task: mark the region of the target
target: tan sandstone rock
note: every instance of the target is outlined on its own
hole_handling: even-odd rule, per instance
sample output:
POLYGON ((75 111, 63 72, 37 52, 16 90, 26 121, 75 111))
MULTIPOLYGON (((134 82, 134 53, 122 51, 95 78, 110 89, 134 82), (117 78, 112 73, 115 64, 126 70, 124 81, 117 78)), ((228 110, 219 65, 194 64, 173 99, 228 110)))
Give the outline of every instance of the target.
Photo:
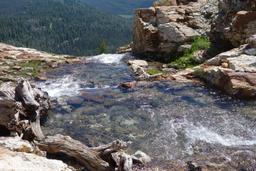
POLYGON ((61 161, 57 160, 48 159, 44 157, 38 156, 34 154, 21 152, 13 152, 5 148, 1 147, 0 148, 0 170, 7 171, 35 171, 33 170, 40 171, 72 171, 73 169, 61 161))
POLYGON ((166 57, 174 56, 174 55, 179 47, 180 46, 191 43, 192 39, 197 36, 203 35, 210 30, 210 22, 212 17, 215 12, 209 8, 208 1, 202 0, 197 1, 187 1, 182 2, 178 1, 178 5, 172 2, 168 1, 169 3, 174 5, 162 6, 154 5, 156 6, 146 9, 139 9, 135 12, 133 34, 133 42, 132 49, 133 53, 137 54, 142 55, 160 60, 166 60, 166 57))
POLYGON ((256 98, 256 55, 249 55, 245 53, 247 48, 252 48, 247 45, 242 46, 220 54, 213 58, 205 62, 205 64, 201 66, 202 67, 198 69, 193 73, 198 77, 204 79, 208 83, 224 91, 230 95, 235 96, 241 98, 256 98))

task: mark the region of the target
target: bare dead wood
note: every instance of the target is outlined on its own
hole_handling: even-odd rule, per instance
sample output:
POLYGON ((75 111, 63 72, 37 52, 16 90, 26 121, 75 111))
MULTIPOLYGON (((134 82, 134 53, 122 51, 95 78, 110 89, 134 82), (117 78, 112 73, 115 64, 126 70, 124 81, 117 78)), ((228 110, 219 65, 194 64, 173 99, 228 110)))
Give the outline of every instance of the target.
POLYGON ((15 102, 11 100, 0 100, 0 124, 3 125, 7 125, 8 123, 11 119, 12 117, 13 119, 16 112, 17 114, 16 106, 15 102))
POLYGON ((43 139, 44 137, 44 135, 41 129, 40 119, 40 115, 39 112, 36 112, 36 116, 35 119, 31 120, 31 124, 30 122, 32 132, 33 132, 37 139, 43 139))
POLYGON ((36 111, 39 107, 40 106, 38 102, 35 99, 33 90, 29 82, 25 80, 22 80, 15 89, 15 96, 17 100, 22 102, 23 106, 29 111, 36 111))
POLYGON ((38 110, 40 106, 40 104, 36 101, 36 97, 34 96, 36 93, 28 81, 24 80, 22 80, 15 89, 15 96, 17 100, 21 102, 24 107, 28 112, 26 112, 27 116, 28 117, 29 117, 30 122, 30 126, 33 133, 37 139, 43 139, 44 137, 43 133, 41 129, 40 120, 40 115, 38 110))
POLYGON ((106 159, 111 158, 113 161, 111 154, 123 149, 127 147, 126 143, 119 140, 117 140, 109 144, 101 146, 95 148, 91 148, 86 146, 80 142, 71 138, 71 137, 58 134, 58 135, 53 136, 49 136, 45 139, 37 143, 38 146, 40 150, 46 151, 51 154, 58 153, 63 153, 70 157, 74 158, 75 159, 80 163, 87 169, 91 171, 113 171, 115 170, 115 166, 111 165, 111 161, 106 159))
POLYGON ((49 103, 49 97, 44 95, 45 93, 38 89, 32 87, 28 81, 23 80, 16 85, 15 83, 5 83, 1 85, 0 90, 0 126, 8 130, 13 132, 17 132, 20 136, 24 136, 25 139, 29 139, 31 140, 35 138, 40 139, 44 138, 41 128, 40 123, 40 117, 44 114, 46 114, 50 107, 49 103))

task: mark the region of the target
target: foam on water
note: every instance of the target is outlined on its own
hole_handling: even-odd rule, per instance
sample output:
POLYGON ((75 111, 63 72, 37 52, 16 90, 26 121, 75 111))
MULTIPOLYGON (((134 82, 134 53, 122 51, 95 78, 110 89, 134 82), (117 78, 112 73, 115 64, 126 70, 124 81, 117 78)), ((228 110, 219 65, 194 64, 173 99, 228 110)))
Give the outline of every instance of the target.
POLYGON ((67 75, 62 78, 51 80, 47 80, 45 84, 45 82, 41 83, 39 83, 39 87, 43 90, 47 92, 48 92, 49 96, 54 97, 69 96, 73 96, 78 94, 81 89, 80 83, 77 81, 73 79, 75 78, 71 75, 67 75))
POLYGON ((40 83, 37 85, 44 91, 48 92, 48 93, 50 97, 59 98, 63 96, 68 96, 70 97, 79 95, 80 91, 83 90, 95 90, 100 89, 117 88, 117 86, 101 85, 95 85, 92 87, 86 87, 86 80, 80 81, 82 80, 76 80, 74 75, 67 75, 61 78, 46 80, 48 81, 40 83))
POLYGON ((228 147, 235 146, 245 146, 256 145, 256 136, 255 139, 251 139, 251 140, 243 138, 244 137, 238 137, 234 135, 221 135, 216 132, 212 131, 209 129, 205 127, 201 126, 195 127, 197 126, 193 126, 186 129, 186 136, 193 142, 195 142, 199 140, 202 141, 212 144, 220 144, 224 146, 230 146, 228 147))
POLYGON ((128 55, 129 54, 102 54, 100 55, 94 56, 87 59, 87 61, 92 62, 100 63, 109 64, 119 64, 124 57, 128 55))
MULTIPOLYGON (((225 119, 225 122, 221 123, 217 123, 213 125, 207 124, 200 120, 196 121, 191 120, 190 116, 185 116, 164 121, 159 128, 151 132, 150 136, 145 139, 146 141, 144 144, 149 147, 153 153, 151 155, 161 156, 162 159, 170 160, 180 158, 197 153, 197 148, 205 149, 207 147, 213 147, 212 150, 218 150, 223 149, 223 152, 227 148, 237 149, 256 145, 256 132, 245 125, 239 122, 243 119, 236 118, 234 121, 230 115, 230 119, 225 119), (234 124, 238 126, 241 132, 237 132, 235 128, 232 128, 234 124), (161 153, 159 153, 159 149, 161 149, 161 153)), ((218 152, 222 153, 222 151, 218 152)))

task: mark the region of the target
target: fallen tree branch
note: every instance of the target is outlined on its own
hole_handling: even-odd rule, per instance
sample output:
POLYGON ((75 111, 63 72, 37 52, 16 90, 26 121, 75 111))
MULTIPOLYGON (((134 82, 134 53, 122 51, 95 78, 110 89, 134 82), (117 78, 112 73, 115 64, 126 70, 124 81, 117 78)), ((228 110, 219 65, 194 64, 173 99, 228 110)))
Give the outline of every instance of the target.
POLYGON ((80 142, 71 138, 71 137, 58 134, 54 136, 49 136, 47 137, 43 140, 36 143, 39 148, 40 149, 50 154, 63 153, 66 155, 75 159, 90 171, 112 171, 114 170, 116 166, 111 162, 115 161, 112 158, 111 154, 123 149, 127 147, 126 143, 119 140, 113 142, 109 144, 101 146, 94 148, 90 148, 86 146, 80 142))

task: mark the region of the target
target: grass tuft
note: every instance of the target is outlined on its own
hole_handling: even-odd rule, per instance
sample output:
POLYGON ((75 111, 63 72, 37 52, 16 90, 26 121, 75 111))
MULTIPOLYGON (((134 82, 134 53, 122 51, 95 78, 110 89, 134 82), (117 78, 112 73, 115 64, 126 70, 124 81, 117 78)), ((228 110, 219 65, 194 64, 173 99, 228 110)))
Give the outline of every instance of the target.
POLYGON ((27 61, 21 64, 21 66, 23 69, 21 73, 23 75, 27 75, 25 74, 32 73, 30 74, 34 77, 38 76, 38 73, 39 75, 41 69, 42 69, 41 61, 35 60, 30 60, 32 61, 27 61), (31 71, 26 70, 26 68, 31 68, 31 71))
POLYGON ((162 73, 161 71, 155 68, 151 68, 153 69, 148 69, 147 72, 149 75, 154 75, 162 73))
POLYGON ((197 37, 192 40, 191 48, 189 50, 185 51, 183 55, 179 57, 175 57, 177 58, 169 64, 169 66, 174 67, 178 69, 182 69, 186 68, 193 67, 199 64, 195 56, 194 55, 195 52, 201 50, 205 50, 210 48, 211 44, 208 38, 206 37, 197 37))

